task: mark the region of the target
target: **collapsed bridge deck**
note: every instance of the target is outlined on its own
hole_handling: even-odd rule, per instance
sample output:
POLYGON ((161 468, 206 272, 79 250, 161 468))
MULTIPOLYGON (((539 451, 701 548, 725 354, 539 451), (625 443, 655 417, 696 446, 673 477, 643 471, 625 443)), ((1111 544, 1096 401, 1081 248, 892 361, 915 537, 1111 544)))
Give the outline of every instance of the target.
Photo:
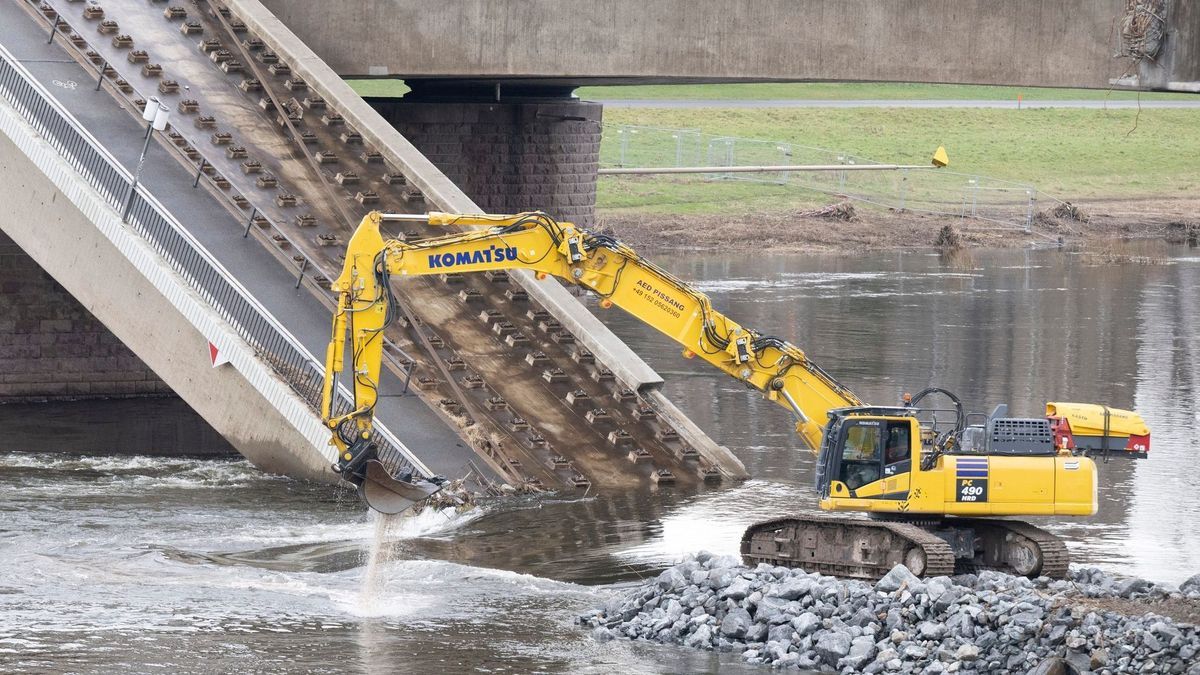
MULTIPOLYGON (((83 64, 100 72, 115 116, 119 106, 134 116, 152 95, 172 108, 172 123, 164 144, 225 212, 223 218, 239 221, 282 269, 292 270, 299 288, 328 308, 332 307, 328 284, 341 268, 343 246, 358 219, 369 210, 410 213, 433 209, 472 213, 476 207, 255 1, 232 0, 227 6, 200 1, 184 7, 124 0, 96 4, 53 0, 26 9, 39 14, 61 37, 56 43, 83 64)), ((535 282, 528 275, 499 273, 468 277, 449 273, 439 278, 403 281, 395 285, 408 319, 388 331, 391 376, 383 383, 385 398, 411 376, 411 388, 446 427, 463 437, 496 476, 509 483, 555 488, 611 487, 660 483, 691 484, 744 474, 739 462, 696 428, 658 391, 659 377, 555 282, 535 282)), ((390 234, 411 240, 439 233, 428 228, 407 226, 390 234)), ((405 436, 403 414, 389 424, 400 437, 405 436)))

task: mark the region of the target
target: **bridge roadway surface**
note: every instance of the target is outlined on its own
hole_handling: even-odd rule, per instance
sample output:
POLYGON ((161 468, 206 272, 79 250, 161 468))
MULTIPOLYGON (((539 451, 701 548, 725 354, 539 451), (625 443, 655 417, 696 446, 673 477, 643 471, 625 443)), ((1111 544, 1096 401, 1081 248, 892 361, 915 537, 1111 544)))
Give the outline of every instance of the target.
POLYGON ((838 109, 861 108, 917 108, 928 109, 951 108, 988 109, 1042 109, 1055 108, 1080 109, 1200 109, 1200 95, 1194 100, 1059 100, 1027 100, 1020 103, 1010 99, 1001 100, 909 99, 885 100, 761 99, 602 99, 595 101, 610 108, 723 109, 804 108, 831 108, 838 109))
MULTIPOLYGON (((257 242, 241 237, 244 227, 202 189, 192 189, 193 175, 160 145, 152 143, 141 173, 141 182, 238 281, 309 351, 322 360, 329 337, 331 313, 308 290, 294 289, 296 277, 257 242)), ((145 130, 136 118, 119 109, 108 91, 95 91, 96 75, 68 58, 60 46, 47 44, 48 24, 39 24, 15 2, 0 2, 0 40, 85 128, 129 171, 135 170, 145 130)), ((377 417, 434 472, 454 478, 467 474, 470 461, 494 480, 495 476, 441 419, 414 394, 381 396, 377 409, 377 417)), ((385 368, 382 385, 386 391, 402 391, 402 384, 385 368)))

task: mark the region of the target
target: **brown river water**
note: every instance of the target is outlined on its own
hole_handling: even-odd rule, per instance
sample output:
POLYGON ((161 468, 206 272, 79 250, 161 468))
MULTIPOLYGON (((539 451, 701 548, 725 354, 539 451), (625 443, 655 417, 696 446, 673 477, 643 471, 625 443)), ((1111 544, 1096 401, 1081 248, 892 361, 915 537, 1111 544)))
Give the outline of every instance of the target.
MULTIPOLYGON (((640 495, 561 495, 492 505, 464 518, 428 513, 389 528, 372 520, 350 495, 260 474, 243 461, 11 453, 0 459, 0 672, 549 672, 620 673, 772 672, 740 663, 739 657, 629 641, 597 643, 573 626, 573 616, 694 550, 735 553, 742 528, 758 519, 814 507, 813 458, 794 438, 787 413, 694 361, 682 360, 677 346, 613 309, 602 316, 667 378, 667 391, 700 425, 741 457, 755 478, 741 485, 688 494, 665 489, 640 495), (368 566, 369 552, 386 529, 381 556, 368 566)), ((917 251, 842 257, 684 253, 658 258, 712 296, 716 305, 744 324, 791 339, 866 401, 885 403, 934 383, 957 392, 973 411, 1006 401, 1014 414, 1038 415, 1046 399, 1094 401, 1141 411, 1153 430, 1151 460, 1114 460, 1101 466, 1100 513, 1092 519, 1043 521, 1068 541, 1076 560, 1115 572, 1175 583, 1200 570, 1200 494, 1193 479, 1200 450, 1200 251, 1182 247, 1158 250, 1167 264, 1112 264, 1061 251, 985 251, 955 262, 917 251)))

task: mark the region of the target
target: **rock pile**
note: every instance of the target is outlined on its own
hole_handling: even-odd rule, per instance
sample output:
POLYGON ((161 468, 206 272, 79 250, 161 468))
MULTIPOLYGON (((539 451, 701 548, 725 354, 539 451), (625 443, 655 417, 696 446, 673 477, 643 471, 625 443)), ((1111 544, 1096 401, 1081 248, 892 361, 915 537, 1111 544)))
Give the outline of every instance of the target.
POLYGON ((1150 613, 1135 616, 1105 608, 1105 603, 1135 607, 1134 613, 1153 610, 1155 603, 1173 603, 1200 609, 1200 574, 1176 588, 1139 579, 1116 579, 1094 569, 1075 569, 1072 580, 1032 580, 991 571, 921 580, 899 565, 875 584, 806 573, 802 570, 762 565, 752 569, 741 565, 737 558, 700 553, 663 572, 655 579, 610 599, 605 606, 578 618, 598 640, 626 637, 741 653, 746 662, 853 673, 1026 673, 1051 656, 1063 657, 1079 670, 1103 673, 1170 673, 1200 675, 1200 634, 1195 626, 1150 613))

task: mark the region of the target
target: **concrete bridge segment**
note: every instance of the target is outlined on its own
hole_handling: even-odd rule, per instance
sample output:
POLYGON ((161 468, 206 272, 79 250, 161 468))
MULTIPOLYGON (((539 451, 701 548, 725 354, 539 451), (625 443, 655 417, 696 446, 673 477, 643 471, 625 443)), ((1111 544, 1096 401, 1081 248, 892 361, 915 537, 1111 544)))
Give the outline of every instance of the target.
MULTIPOLYGON (((582 84, 621 83, 798 81, 878 81, 1107 88, 1113 78, 1138 74, 1137 67, 1152 63, 1113 58, 1121 50, 1120 32, 1127 5, 1123 0, 889 0, 659 0, 526 0, 521 2, 402 0, 384 3, 359 3, 331 12, 320 0, 264 0, 265 5, 336 72, 347 77, 397 77, 407 80, 421 96, 438 89, 445 97, 472 88, 491 95, 497 83, 516 96, 559 93, 582 84)), ((1191 1, 1166 2, 1166 34, 1153 69, 1144 69, 1139 86, 1158 89, 1177 88, 1173 83, 1200 82, 1200 9, 1191 1)))
MULTIPOLYGON (((162 384, 152 385, 157 393, 165 384, 203 417, 232 446, 266 470, 331 482, 326 433, 308 402, 301 400, 213 308, 152 250, 125 227, 104 197, 89 186, 13 109, 4 106, 0 119, 13 146, 4 145, 4 197, 13 207, 0 212, 0 227, 21 251, 9 249, 15 260, 26 255, 46 271, 124 344, 141 363, 127 371, 133 376, 147 367, 162 375, 162 384), (231 363, 214 369, 209 359, 209 343, 216 344, 231 363)), ((245 288, 268 306, 310 353, 322 353, 328 338, 329 310, 311 296, 294 289, 295 274, 277 264, 265 249, 240 237, 243 229, 202 190, 192 190, 190 173, 160 149, 152 148, 142 177, 144 186, 163 195, 176 212, 187 214, 192 238, 241 276, 245 288)), ((143 129, 114 103, 108 93, 79 85, 92 77, 39 37, 17 4, 0 4, 0 42, 21 54, 32 70, 28 81, 63 84, 58 95, 63 114, 73 114, 110 143, 109 162, 135 164, 143 129)), ((407 440, 426 449, 433 471, 460 476, 475 454, 417 398, 390 396, 380 403, 380 418, 408 421, 407 440)), ((158 424, 182 424, 184 429, 204 426, 172 406, 166 419, 153 417, 164 405, 102 403, 101 408, 119 411, 131 432, 107 435, 108 443, 131 438, 178 443, 179 452, 193 452, 196 439, 154 432, 158 424)), ((54 358, 32 366, 41 374, 40 389, 24 391, 36 400, 62 388, 54 358)), ((17 439, 7 434, 5 449, 55 449, 70 438, 54 435, 55 421, 41 417, 42 446, 7 445, 17 439)), ((99 381, 72 398, 106 400, 117 394, 146 394, 145 389, 109 391, 99 381)), ((65 308, 85 327, 77 309, 65 308)), ((107 449, 90 438, 87 447, 107 449)), ((396 392, 400 384, 389 380, 384 383, 396 392)), ((172 448, 144 447, 158 453, 172 448)), ((64 401, 53 409, 69 410, 64 401)), ((5 51, 6 63, 17 62, 5 51)))
MULTIPOLYGON (((724 474, 735 476, 745 472, 737 461, 726 450, 716 447, 706 436, 671 405, 657 390, 662 380, 617 340, 568 293, 557 284, 532 284, 528 279, 516 278, 517 282, 529 285, 528 292, 531 299, 536 301, 535 307, 542 307, 550 311, 551 315, 561 320, 564 326, 594 353, 599 369, 599 364, 612 365, 618 379, 641 392, 641 399, 651 403, 658 412, 658 423, 650 423, 650 431, 657 427, 677 430, 691 448, 697 450, 711 462, 715 457, 724 474)), ((321 71, 319 61, 288 44, 286 40, 277 39, 281 32, 267 34, 271 45, 293 65, 296 73, 312 84, 312 89, 330 103, 330 108, 344 114, 348 127, 360 133, 365 144, 380 151, 389 165, 399 167, 409 179, 410 183, 420 189, 431 205, 445 210, 474 211, 480 210, 418 153, 389 125, 344 86, 339 78, 326 71, 321 71)), ((245 111, 236 109, 242 96, 235 88, 233 97, 219 91, 230 85, 230 81, 222 81, 223 75, 218 71, 215 81, 210 73, 213 66, 206 63, 202 54, 184 56, 195 44, 185 41, 184 52, 176 51, 161 37, 151 39, 146 32, 139 32, 145 44, 151 46, 152 53, 161 58, 169 56, 174 61, 176 70, 168 71, 172 76, 179 72, 184 83, 191 82, 193 95, 202 94, 198 97, 206 105, 216 105, 219 109, 209 109, 218 114, 219 123, 228 123, 228 119, 221 119, 224 114, 240 121, 233 128, 236 135, 252 134, 247 123, 258 117, 261 113, 248 117, 245 111), (193 58, 200 61, 203 65, 189 63, 193 58), (184 63, 180 56, 189 62, 184 63)), ((122 113, 114 113, 111 106, 104 100, 109 92, 95 93, 77 86, 71 88, 71 94, 59 93, 73 100, 77 97, 75 113, 83 118, 86 124, 103 131, 103 135, 111 135, 116 132, 116 137, 108 139, 118 144, 112 149, 119 154, 128 154, 126 145, 132 147, 137 146, 117 137, 125 136, 131 138, 139 135, 133 120, 122 113), (89 94, 99 99, 89 104, 83 101, 89 94), (121 127, 130 127, 122 132, 121 127)), ((190 204, 187 208, 189 227, 194 228, 200 224, 197 219, 201 213, 212 210, 211 226, 198 227, 197 235, 207 239, 206 244, 228 259, 227 264, 238 258, 245 258, 255 247, 231 232, 240 232, 240 226, 220 232, 222 227, 228 227, 227 215, 211 204, 190 204), (223 237, 237 241, 222 241, 223 237)), ((168 160, 167 166, 147 167, 149 175, 144 175, 144 182, 156 191, 155 183, 162 183, 173 200, 178 198, 204 201, 204 191, 178 190, 179 185, 189 181, 178 176, 182 167, 171 167, 168 160), (178 197, 181 195, 200 195, 200 197, 178 197)), ((315 460, 312 466, 308 468, 271 463, 274 459, 267 453, 245 446, 251 451, 245 453, 266 467, 295 475, 328 478, 324 465, 327 458, 315 460)), ((294 276, 294 270, 289 273, 285 268, 242 260, 230 268, 240 272, 245 271, 249 274, 248 283, 262 276, 294 276)), ((419 434, 422 429, 429 429, 434 436, 438 427, 446 431, 445 421, 435 419, 421 423, 409 413, 401 417, 407 423, 404 430, 406 435, 419 434)), ((20 21, 6 22, 12 33, 2 36, 5 44, 22 41, 32 48, 37 42, 34 38, 36 34, 27 28, 23 30, 16 25, 20 21)), ((328 309, 321 311, 317 303, 320 328, 310 333, 301 330, 306 342, 315 342, 319 347, 313 351, 319 351, 327 335, 328 309)), ((78 71, 79 67, 47 54, 48 58, 35 58, 37 69, 46 71, 69 70, 78 71)), ((295 302, 296 293, 290 293, 290 300, 279 293, 280 288, 292 286, 291 282, 285 284, 259 285, 254 293, 263 293, 286 306, 290 302, 295 302)), ((274 140, 269 140, 261 147, 252 144, 254 137, 244 136, 250 154, 265 159, 275 156, 270 148, 277 146, 274 140)), ((67 73, 66 77, 55 71, 53 76, 43 72, 41 78, 47 82, 52 78, 56 81, 70 81, 76 83, 90 79, 84 71, 67 73)), ((176 389, 184 388, 180 393, 190 402, 189 396, 196 393, 195 389, 187 389, 193 382, 164 377, 167 384, 176 389)), ((139 334, 144 342, 151 334, 148 325, 142 325, 132 333, 117 333, 123 340, 133 340, 139 334)), ((122 14, 122 27, 133 26, 136 32, 151 28, 129 14, 122 14)), ((179 130, 184 132, 184 137, 199 146, 207 146, 208 132, 200 134, 200 138, 192 138, 194 132, 183 131, 187 128, 180 125, 179 130)), ((94 310, 99 318, 107 324, 111 318, 110 311, 106 306, 88 304, 89 308, 94 310)), ((145 7, 136 3, 118 3, 108 6, 109 11, 145 7)), ((43 265, 58 278, 59 271, 50 264, 53 260, 34 256, 34 260, 43 265)), ((313 200, 312 206, 315 210, 323 196, 316 192, 305 192, 303 198, 313 200)), ((289 170, 279 174, 281 181, 285 179, 295 185, 295 180, 301 180, 296 173, 289 170)), ((607 480, 613 477, 603 473, 599 466, 612 460, 607 460, 589 469, 593 476, 599 476, 607 480)), ((680 468, 691 466, 688 472, 695 472, 695 457, 688 458, 685 453, 680 468)), ((245 16, 248 24, 255 25, 251 16, 254 11, 239 8, 239 15, 245 16)), ((57 10, 76 13, 79 6, 63 3, 57 10)), ((145 358, 146 364, 153 368, 173 366, 145 358)), ((244 450, 245 440, 231 433, 230 440, 236 440, 235 445, 244 450)), ((118 74, 127 67, 118 64, 112 56, 124 57, 124 54, 109 55, 110 62, 117 66, 118 74)), ((219 410, 198 408, 207 417, 215 415, 219 417, 219 410)), ((22 248, 32 247, 31 243, 13 235, 22 248)), ((377 181, 373 169, 366 172, 373 187, 377 181)), ((139 342, 133 341, 134 350, 140 357, 143 350, 139 342)), ((93 48, 107 53, 107 45, 93 44, 93 48)), ((162 165, 162 156, 153 156, 151 163, 162 165)), ((455 471, 445 471, 435 465, 434 470, 451 475, 456 475, 455 471)), ((165 22, 156 31, 177 27, 165 22)), ((452 459, 456 453, 450 452, 443 455, 442 460, 452 459)), ((393 397, 386 397, 380 404, 386 408, 393 397)), ((283 227, 284 223, 280 221, 277 225, 285 231, 290 230, 292 226, 283 227)), ((290 320, 296 312, 287 311, 283 314, 290 320)), ((77 292, 70 284, 63 283, 69 292, 77 292)), ((7 5, 0 11, 11 12, 14 6, 7 5)), ((288 447, 289 443, 278 443, 275 448, 288 447)), ((273 161, 270 170, 275 171, 284 167, 277 167, 273 161)), ((695 476, 681 476, 690 482, 695 480, 695 476)), ((405 397, 398 400, 413 402, 417 399, 405 397)), ((450 429, 449 436, 455 437, 458 430, 450 429)), ((424 451, 430 445, 423 441, 420 445, 424 451)), ((624 461, 624 451, 620 451, 618 461, 624 461)), ((239 401, 235 398, 226 405, 236 405, 239 401)), ((314 436, 309 433, 301 433, 312 441, 314 436)), ((225 434, 226 428, 218 424, 218 430, 225 434)), ((164 22, 160 12, 156 21, 164 22)), ((221 194, 218 190, 213 192, 220 200, 221 194)), ((282 79, 270 86, 275 87, 282 83, 282 79)), ((362 168, 355 166, 356 171, 364 173, 362 168)), ((301 232, 292 232, 293 237, 299 236, 301 232)), ((239 185, 237 189, 246 190, 245 186, 239 185)), ((213 162, 217 162, 217 158, 209 156, 213 162)), ((314 233, 310 228, 306 237, 314 233)), ((5 221, 5 228, 9 230, 9 224, 5 221)), ((272 256, 263 251, 260 255, 272 256)), ((318 130, 318 135, 328 134, 318 130)), ((26 59, 34 55, 28 52, 26 59)), ((176 125, 185 124, 182 119, 176 125)), ((270 422, 265 416, 262 421, 270 422)), ((223 173, 229 169, 223 166, 223 173)), ((425 414, 431 413, 426 407, 425 414)), ((472 454, 467 448, 466 455, 472 454)), ((235 165, 232 172, 237 173, 235 165)))

